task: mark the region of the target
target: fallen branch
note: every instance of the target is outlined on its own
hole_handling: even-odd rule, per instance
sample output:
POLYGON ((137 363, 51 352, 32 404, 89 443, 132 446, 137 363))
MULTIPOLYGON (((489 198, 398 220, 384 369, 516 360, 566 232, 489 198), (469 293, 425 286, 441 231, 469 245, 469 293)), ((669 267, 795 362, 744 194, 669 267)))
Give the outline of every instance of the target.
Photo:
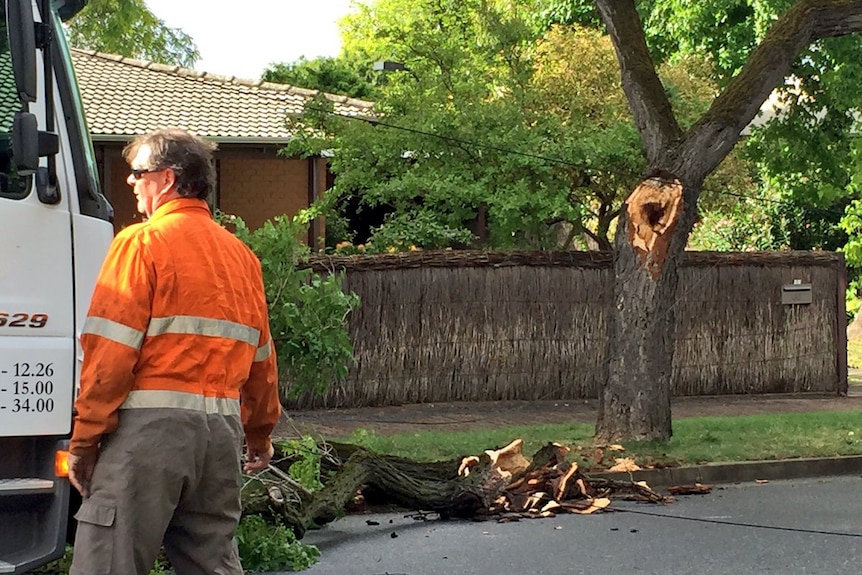
POLYGON ((292 461, 281 452, 277 458, 278 462, 249 480, 243 492, 244 511, 277 517, 300 537, 311 527, 333 521, 351 504, 359 492, 382 503, 391 503, 410 510, 436 513, 442 518, 495 518, 506 521, 522 517, 550 517, 562 512, 586 514, 606 509, 614 498, 659 503, 670 501, 643 483, 594 478, 581 473, 576 464, 566 460, 568 448, 548 443, 529 460, 521 452, 523 442, 519 439, 500 449, 450 461, 425 463, 397 457, 377 454, 355 446, 327 444, 323 467, 329 477, 322 489, 312 492, 296 483, 286 472, 292 461))

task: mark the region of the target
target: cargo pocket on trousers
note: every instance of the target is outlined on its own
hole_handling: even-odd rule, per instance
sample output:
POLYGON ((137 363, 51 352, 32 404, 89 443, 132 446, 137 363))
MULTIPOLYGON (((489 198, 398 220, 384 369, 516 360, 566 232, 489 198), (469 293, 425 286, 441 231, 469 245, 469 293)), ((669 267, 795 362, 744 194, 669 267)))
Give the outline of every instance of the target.
POLYGON ((71 574, 77 573, 99 575, 111 575, 113 563, 114 534, 114 527, 116 512, 115 506, 96 502, 85 498, 75 516, 78 523, 71 574))

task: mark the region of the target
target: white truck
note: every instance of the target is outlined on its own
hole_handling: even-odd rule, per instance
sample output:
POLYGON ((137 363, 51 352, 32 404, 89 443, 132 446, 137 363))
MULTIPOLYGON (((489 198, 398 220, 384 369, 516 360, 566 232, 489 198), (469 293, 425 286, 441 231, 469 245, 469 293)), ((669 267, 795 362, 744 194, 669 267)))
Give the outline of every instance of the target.
POLYGON ((113 235, 111 207, 99 190, 95 159, 61 22, 83 8, 87 0, 0 0, 0 573, 24 573, 63 555, 70 509, 70 486, 66 477, 65 452, 71 430, 80 356, 78 339, 97 273, 113 235))

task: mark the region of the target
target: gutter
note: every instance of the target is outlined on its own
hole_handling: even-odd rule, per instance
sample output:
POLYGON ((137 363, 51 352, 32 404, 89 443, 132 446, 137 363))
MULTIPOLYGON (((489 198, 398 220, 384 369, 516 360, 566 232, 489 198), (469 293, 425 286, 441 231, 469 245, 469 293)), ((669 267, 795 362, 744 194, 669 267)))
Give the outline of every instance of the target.
POLYGON ((715 463, 696 466, 658 469, 644 469, 633 472, 603 472, 595 473, 585 472, 586 477, 611 479, 626 481, 646 481, 651 488, 663 488, 677 485, 704 484, 721 484, 760 481, 783 480, 841 475, 856 475, 862 473, 862 455, 847 456, 725 463, 715 463))
MULTIPOLYGON (((209 136, 202 136, 207 140, 222 144, 246 144, 259 145, 263 144, 276 145, 285 145, 292 139, 289 137, 236 137, 228 136, 224 137, 218 136, 213 137, 209 136)), ((91 134, 91 138, 94 143, 106 142, 107 143, 126 143, 135 138, 139 134, 91 134)))

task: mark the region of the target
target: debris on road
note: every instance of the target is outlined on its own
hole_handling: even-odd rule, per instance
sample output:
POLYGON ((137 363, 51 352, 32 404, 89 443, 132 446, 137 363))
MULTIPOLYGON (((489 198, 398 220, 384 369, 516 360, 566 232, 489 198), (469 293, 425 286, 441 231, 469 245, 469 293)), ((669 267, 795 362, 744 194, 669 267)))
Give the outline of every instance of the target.
MULTIPOLYGON (((672 498, 656 493, 644 482, 627 481, 589 476, 580 470, 577 463, 567 459, 570 449, 559 444, 548 443, 529 459, 522 454, 523 440, 517 438, 505 447, 451 461, 427 463, 377 454, 354 445, 323 445, 326 483, 316 491, 298 490, 282 477, 292 462, 287 454, 277 454, 279 473, 261 473, 248 482, 243 493, 244 511, 274 516, 301 537, 308 528, 333 521, 351 504, 394 504, 409 510, 433 512, 442 518, 455 517, 509 521, 525 518, 555 517, 559 513, 589 514, 610 510, 611 500, 630 500, 654 503, 669 503, 672 498), (272 485, 278 485, 279 498, 272 498, 272 485)), ((635 462, 621 457, 617 462, 629 471, 635 462)))
POLYGON ((683 495, 706 494, 711 493, 713 486, 697 483, 690 485, 671 486, 666 490, 672 495, 683 495))

